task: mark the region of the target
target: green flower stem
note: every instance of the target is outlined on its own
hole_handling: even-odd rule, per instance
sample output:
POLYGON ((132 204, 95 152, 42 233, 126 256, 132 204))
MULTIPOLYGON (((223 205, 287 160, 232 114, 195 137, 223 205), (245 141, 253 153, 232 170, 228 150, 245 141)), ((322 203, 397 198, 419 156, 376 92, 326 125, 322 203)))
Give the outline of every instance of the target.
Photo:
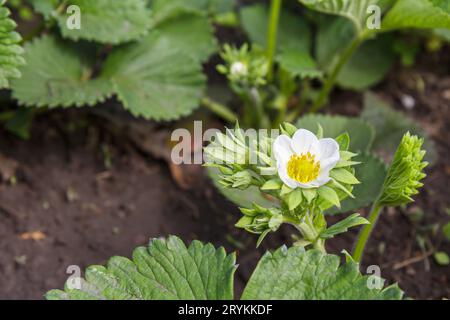
POLYGON ((379 216, 383 208, 384 207, 377 202, 373 206, 369 215, 368 220, 371 224, 364 225, 360 233, 355 246, 353 253, 353 259, 357 262, 361 262, 364 252, 366 245, 375 226, 379 216))
POLYGON ((273 80, 274 72, 274 62, 277 46, 277 37, 279 20, 282 2, 282 0, 272 0, 271 5, 270 14, 269 27, 267 37, 267 53, 269 61, 269 68, 268 79, 270 83, 273 80))
POLYGON ((264 113, 264 109, 260 93, 257 87, 251 87, 253 88, 248 88, 242 98, 246 102, 246 106, 251 106, 251 108, 248 108, 246 112, 250 121, 258 128, 267 128, 269 124, 268 125, 268 120, 264 113))
POLYGON ((314 226, 312 221, 308 215, 306 220, 302 222, 297 218, 291 216, 285 215, 283 217, 283 222, 291 225, 295 227, 299 232, 305 240, 312 242, 313 247, 321 252, 326 253, 325 244, 325 240, 318 238, 318 233, 314 226))
POLYGON ((221 104, 211 100, 210 98, 206 97, 204 97, 201 101, 201 105, 205 107, 211 111, 225 120, 231 123, 236 123, 238 119, 238 116, 227 107, 221 104))
POLYGON ((285 121, 286 121, 286 117, 288 104, 288 99, 287 97, 283 95, 279 95, 278 98, 277 98, 280 104, 279 105, 279 111, 277 116, 273 122, 272 127, 272 128, 277 129, 278 129, 281 124, 285 121))
POLYGON ((313 245, 314 249, 316 249, 324 253, 327 253, 325 247, 325 241, 322 239, 318 239, 313 245))
POLYGON ((342 69, 345 65, 350 59, 352 57, 356 50, 366 38, 364 34, 361 34, 353 40, 347 48, 341 55, 338 62, 334 68, 332 72, 325 83, 318 97, 312 107, 310 111, 312 112, 316 112, 323 107, 327 100, 330 93, 334 87, 336 83, 338 77, 342 69))

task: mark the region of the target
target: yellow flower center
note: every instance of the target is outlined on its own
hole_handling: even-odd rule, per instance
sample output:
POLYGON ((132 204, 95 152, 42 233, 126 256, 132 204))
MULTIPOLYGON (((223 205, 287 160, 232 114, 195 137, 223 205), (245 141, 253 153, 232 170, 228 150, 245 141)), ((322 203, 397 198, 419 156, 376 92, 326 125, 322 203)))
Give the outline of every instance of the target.
POLYGON ((293 155, 290 159, 287 165, 287 172, 289 177, 294 180, 301 183, 306 183, 310 182, 314 180, 318 177, 320 169, 320 162, 315 160, 315 155, 311 155, 309 151, 308 153, 299 155, 293 155))

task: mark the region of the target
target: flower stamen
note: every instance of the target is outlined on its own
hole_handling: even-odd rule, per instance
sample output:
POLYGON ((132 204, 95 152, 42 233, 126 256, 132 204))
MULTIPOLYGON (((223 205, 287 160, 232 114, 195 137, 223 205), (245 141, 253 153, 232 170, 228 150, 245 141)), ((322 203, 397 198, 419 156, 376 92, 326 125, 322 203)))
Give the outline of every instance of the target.
POLYGON ((287 172, 289 177, 294 180, 300 183, 308 183, 314 180, 318 177, 320 169, 320 162, 315 160, 315 155, 311 155, 308 151, 306 154, 296 155, 292 155, 287 165, 287 172))

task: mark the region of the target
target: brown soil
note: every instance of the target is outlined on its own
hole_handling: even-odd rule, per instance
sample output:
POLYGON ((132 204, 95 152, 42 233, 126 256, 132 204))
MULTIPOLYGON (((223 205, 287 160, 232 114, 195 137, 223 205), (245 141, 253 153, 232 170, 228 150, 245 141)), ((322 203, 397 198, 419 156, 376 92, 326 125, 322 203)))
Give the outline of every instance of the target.
MULTIPOLYGON (((239 216, 238 210, 218 193, 199 167, 189 168, 196 178, 187 186, 180 182, 180 176, 163 161, 164 156, 155 157, 127 139, 119 127, 114 130, 102 119, 83 110, 50 112, 37 118, 29 141, 22 141, 4 132, 0 132, 0 153, 3 157, 3 181, 0 186, 0 299, 41 299, 47 290, 61 287, 67 277, 66 268, 70 265, 78 265, 83 269, 90 264, 102 264, 112 255, 129 256, 134 247, 146 244, 149 238, 175 234, 187 241, 198 239, 238 251, 237 294, 241 291, 258 259, 265 249, 272 249, 290 241, 290 228, 269 236, 261 249, 254 250, 256 238, 234 228, 233 224, 239 216), (9 168, 16 168, 16 182, 11 184, 9 168)), ((433 246, 450 254, 449 242, 444 241, 441 234, 423 231, 427 226, 447 223, 450 219, 446 212, 450 205, 448 198, 450 168, 447 162, 449 155, 449 72, 436 64, 408 71, 395 70, 384 84, 375 90, 390 101, 397 102, 401 92, 410 94, 417 100, 417 107, 407 113, 419 120, 437 143, 440 161, 429 171, 424 190, 414 205, 408 208, 385 212, 370 243, 365 262, 382 266, 382 275, 391 283, 397 281, 409 297, 427 299, 450 298, 450 267, 437 266, 432 257, 419 259, 422 254, 416 240, 416 234, 426 234, 433 246), (426 90, 418 93, 402 76, 409 78, 416 73, 426 80, 426 90), (425 219, 414 224, 409 216, 419 209, 425 213, 425 219)), ((360 95, 337 93, 332 112, 358 114, 361 103, 360 95)), ((329 251, 337 253, 344 249, 350 250, 356 233, 352 232, 330 243, 329 251)), ((449 60, 435 58, 449 66, 449 60)))

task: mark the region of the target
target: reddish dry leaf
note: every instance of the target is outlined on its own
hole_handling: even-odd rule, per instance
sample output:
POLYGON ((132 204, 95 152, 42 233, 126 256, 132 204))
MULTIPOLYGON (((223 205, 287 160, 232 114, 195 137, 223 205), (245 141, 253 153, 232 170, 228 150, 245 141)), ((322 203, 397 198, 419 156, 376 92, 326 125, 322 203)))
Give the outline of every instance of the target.
POLYGON ((45 239, 46 238, 46 234, 41 231, 33 231, 29 232, 25 232, 19 235, 22 240, 27 240, 40 241, 45 239))
POLYGON ((172 163, 169 163, 170 172, 173 179, 176 183, 181 189, 186 190, 192 189, 195 183, 202 174, 202 167, 199 165, 176 165, 172 163))

